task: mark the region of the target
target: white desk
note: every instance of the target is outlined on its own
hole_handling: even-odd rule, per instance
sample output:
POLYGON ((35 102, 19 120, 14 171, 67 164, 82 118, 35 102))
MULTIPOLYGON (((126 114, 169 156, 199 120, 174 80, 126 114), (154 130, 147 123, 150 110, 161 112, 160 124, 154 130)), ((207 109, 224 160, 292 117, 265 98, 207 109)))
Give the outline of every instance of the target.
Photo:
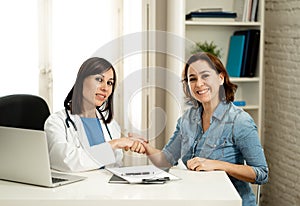
POLYGON ((81 205, 88 206, 101 206, 105 205, 110 206, 158 206, 162 205, 167 206, 190 206, 194 205, 217 206, 241 206, 243 202, 225 172, 220 171, 210 172, 196 172, 177 169, 173 169, 169 172, 181 178, 181 180, 175 181, 171 181, 161 185, 157 184, 148 185, 120 184, 112 184, 107 182, 112 175, 108 171, 102 170, 84 173, 79 174, 88 177, 86 180, 79 182, 55 188, 46 188, 0 180, 0 205, 3 206, 58 206, 62 205, 75 206, 81 205))

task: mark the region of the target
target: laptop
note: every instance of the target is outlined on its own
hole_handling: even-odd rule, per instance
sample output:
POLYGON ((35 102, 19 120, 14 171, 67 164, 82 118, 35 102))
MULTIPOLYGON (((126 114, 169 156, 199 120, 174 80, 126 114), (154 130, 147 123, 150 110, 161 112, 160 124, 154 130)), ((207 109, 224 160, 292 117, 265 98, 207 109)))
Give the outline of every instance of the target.
POLYGON ((50 168, 50 164, 47 144, 46 135, 44 131, 0 126, 0 179, 5 180, 41 186, 48 187, 55 187, 79 181, 86 179, 86 177, 61 173, 57 172, 52 172, 50 168))

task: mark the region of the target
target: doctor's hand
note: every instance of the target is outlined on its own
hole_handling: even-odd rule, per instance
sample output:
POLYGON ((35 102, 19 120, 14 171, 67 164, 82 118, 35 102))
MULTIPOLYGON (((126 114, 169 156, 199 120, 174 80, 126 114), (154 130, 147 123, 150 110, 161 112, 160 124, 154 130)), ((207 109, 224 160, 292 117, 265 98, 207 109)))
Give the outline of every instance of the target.
POLYGON ((126 151, 130 150, 139 153, 145 153, 145 151, 143 145, 141 144, 141 140, 136 139, 132 138, 124 137, 122 137, 118 139, 114 139, 108 142, 111 144, 111 145, 113 149, 124 149, 126 151))
POLYGON ((134 143, 134 141, 129 138, 125 137, 122 137, 118 139, 114 139, 108 142, 111 144, 111 145, 113 149, 123 149, 128 150, 128 148, 130 148, 134 143))

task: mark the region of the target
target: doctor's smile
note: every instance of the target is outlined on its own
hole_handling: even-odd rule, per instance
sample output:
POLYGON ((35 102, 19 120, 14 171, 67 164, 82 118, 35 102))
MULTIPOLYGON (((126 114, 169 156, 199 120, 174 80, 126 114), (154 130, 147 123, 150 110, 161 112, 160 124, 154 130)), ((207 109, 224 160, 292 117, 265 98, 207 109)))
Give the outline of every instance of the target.
MULTIPOLYGON (((95 101, 95 105, 97 106, 101 106, 108 98, 111 95, 112 91, 112 87, 114 83, 114 75, 112 69, 110 69, 105 72, 101 74, 92 75, 84 80, 84 93, 85 93, 88 94, 89 94, 89 92, 95 91, 94 95, 95 101)), ((86 95, 84 94, 84 98, 86 95)), ((88 99, 87 96, 86 99, 88 99)))

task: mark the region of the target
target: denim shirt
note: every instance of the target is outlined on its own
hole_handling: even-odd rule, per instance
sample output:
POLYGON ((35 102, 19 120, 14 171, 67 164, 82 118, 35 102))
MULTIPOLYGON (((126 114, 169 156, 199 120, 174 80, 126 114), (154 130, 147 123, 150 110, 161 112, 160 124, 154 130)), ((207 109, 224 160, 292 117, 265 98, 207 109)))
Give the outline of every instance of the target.
MULTIPOLYGON (((253 168, 256 174, 255 184, 263 184, 267 182, 268 178, 268 168, 262 147, 259 140, 258 135, 257 128, 251 116, 246 112, 231 103, 220 102, 213 114, 213 115, 210 121, 210 126, 206 132, 203 132, 201 115, 203 110, 202 106, 197 108, 193 107, 189 109, 178 119, 176 129, 173 135, 163 150, 167 160, 173 165, 177 164, 179 159, 182 159, 183 163, 186 164, 188 160, 194 157, 199 157, 224 161, 236 164, 243 164, 245 163, 253 168)), ((229 176, 233 184, 239 193, 243 201, 243 206, 255 205, 255 196, 249 183, 237 179, 229 176)))

